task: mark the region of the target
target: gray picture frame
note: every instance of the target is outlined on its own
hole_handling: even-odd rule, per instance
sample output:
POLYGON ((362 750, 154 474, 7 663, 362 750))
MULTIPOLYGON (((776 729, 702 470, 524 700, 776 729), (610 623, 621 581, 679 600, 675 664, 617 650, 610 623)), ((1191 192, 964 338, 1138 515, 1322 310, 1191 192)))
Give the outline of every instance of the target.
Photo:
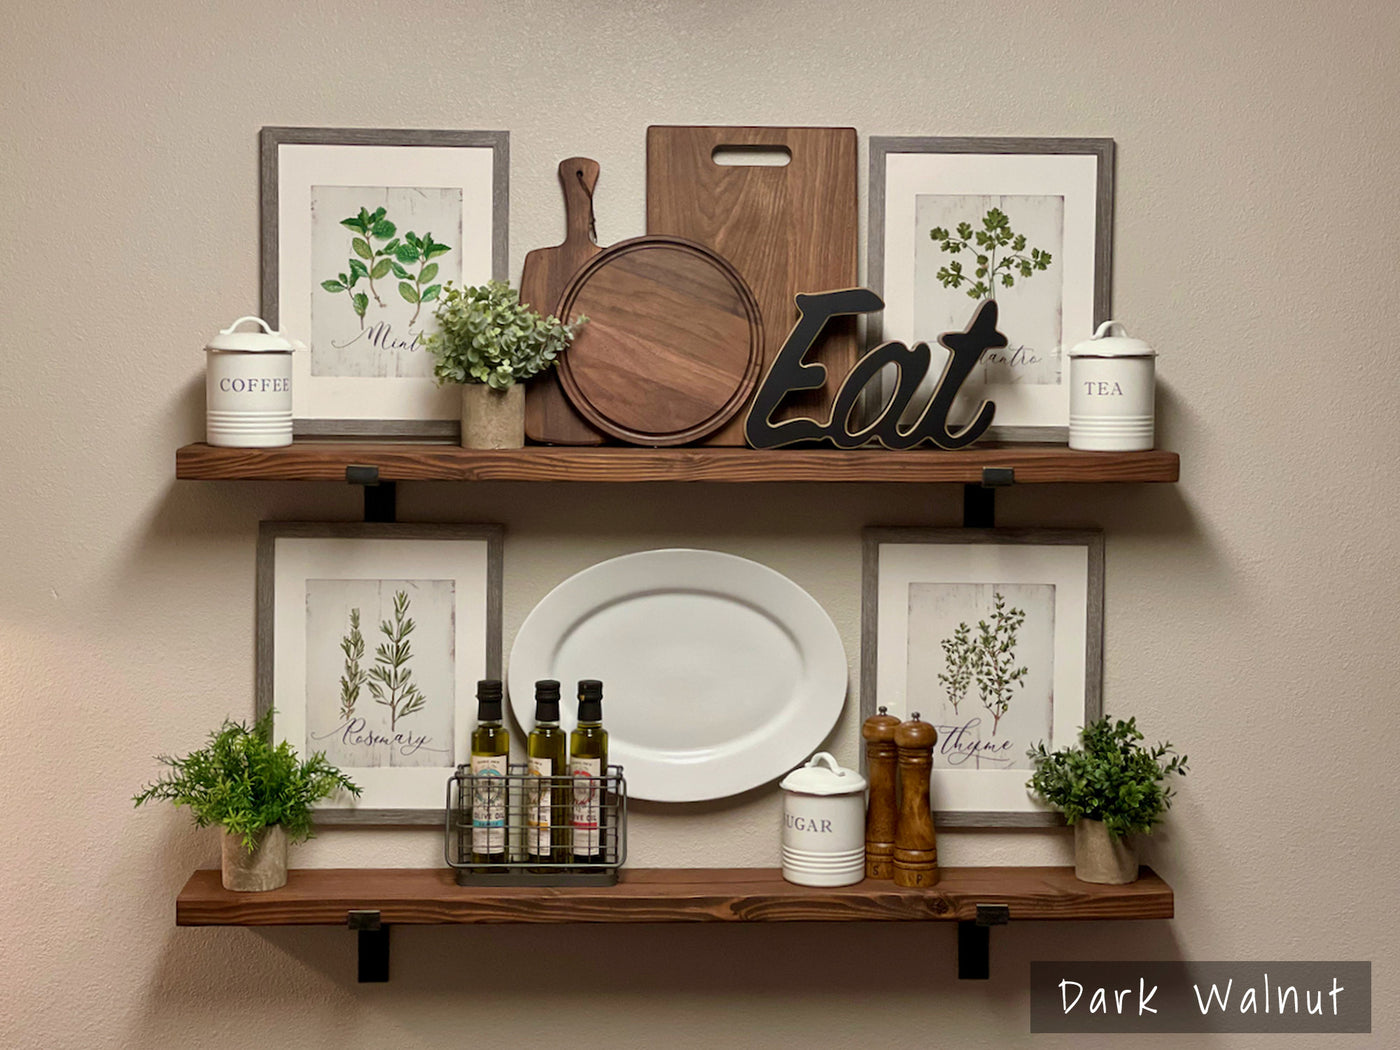
MULTIPOLYGON (((889 527, 877 526, 862 530, 862 604, 860 658, 860 712, 862 721, 874 715, 878 708, 879 602, 879 549, 884 544, 1008 545, 1064 545, 1085 547, 1087 555, 1084 698, 1081 725, 1103 716, 1102 671, 1104 608, 1104 532, 1093 529, 988 529, 889 527)), ((1062 814, 1051 811, 1030 812, 987 810, 938 810, 935 792, 935 824, 947 827, 1040 827, 1066 824, 1062 814)), ((862 750, 862 771, 866 761, 862 750)))
MULTIPOLYGON (((1116 146, 1113 138, 1085 137, 948 137, 872 136, 869 141, 867 285, 883 298, 887 282, 885 236, 887 161, 890 154, 1089 155, 1097 158, 1095 210, 1094 288, 1092 292, 1093 328, 1111 317, 1112 287, 1112 256, 1116 146)), ((1007 443, 1067 442, 1068 438, 1068 419, 1063 426, 996 425, 995 419, 984 438, 1007 443)), ((868 347, 880 344, 882 337, 882 318, 871 314, 866 327, 868 347)), ((1064 381, 1068 383, 1068 360, 1064 359, 1064 381)), ((931 333, 925 340, 931 343, 938 333, 931 333)))
MULTIPOLYGON (((257 717, 261 717, 274 707, 276 656, 275 646, 276 568, 276 542, 280 539, 379 539, 384 540, 485 541, 487 545, 487 577, 485 618, 486 678, 503 679, 503 647, 502 618, 504 526, 494 524, 330 523, 264 521, 259 524, 256 561, 255 611, 255 684, 257 717)), ((442 825, 443 809, 392 809, 388 808, 348 809, 318 808, 313 816, 317 825, 442 825)))
MULTIPOLYGON (((488 148, 492 150, 492 229, 491 233, 492 279, 508 282, 509 254, 509 131, 292 127, 265 125, 260 132, 260 255, 261 259, 260 314, 275 330, 280 328, 279 278, 281 263, 279 251, 278 168, 279 146, 291 144, 310 145, 397 147, 453 147, 488 148)), ((460 420, 298 418, 293 420, 293 436, 363 438, 370 437, 456 441, 460 433, 460 420)))

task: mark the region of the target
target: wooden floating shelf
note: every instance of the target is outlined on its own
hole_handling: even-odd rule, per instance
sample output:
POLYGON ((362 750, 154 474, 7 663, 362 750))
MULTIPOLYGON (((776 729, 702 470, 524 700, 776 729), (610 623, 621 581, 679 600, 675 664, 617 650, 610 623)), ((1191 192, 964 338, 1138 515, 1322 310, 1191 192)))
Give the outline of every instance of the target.
POLYGON ((1173 451, 1082 452, 1059 445, 993 445, 952 452, 924 449, 893 452, 881 449, 839 450, 757 450, 745 448, 573 448, 538 446, 515 450, 483 451, 448 445, 389 442, 333 442, 314 440, 271 449, 235 449, 197 443, 181 447, 176 454, 176 478, 194 480, 347 481, 347 467, 374 467, 379 481, 706 482, 982 483, 985 469, 1014 471, 1014 483, 1174 483, 1179 479, 1179 455, 1173 451))
POLYGON ((375 911, 383 924, 952 921, 972 922, 981 906, 1004 906, 1011 921, 1172 919, 1175 899, 1171 887, 1146 867, 1138 881, 1121 887, 1080 883, 1069 867, 957 867, 941 869, 939 885, 929 890, 904 890, 888 882, 868 880, 848 887, 806 888, 785 882, 776 869, 624 869, 616 886, 551 888, 457 886, 450 869, 305 869, 291 871, 286 887, 258 894, 224 891, 218 870, 195 871, 176 900, 176 923, 181 926, 346 925, 349 912, 375 911))

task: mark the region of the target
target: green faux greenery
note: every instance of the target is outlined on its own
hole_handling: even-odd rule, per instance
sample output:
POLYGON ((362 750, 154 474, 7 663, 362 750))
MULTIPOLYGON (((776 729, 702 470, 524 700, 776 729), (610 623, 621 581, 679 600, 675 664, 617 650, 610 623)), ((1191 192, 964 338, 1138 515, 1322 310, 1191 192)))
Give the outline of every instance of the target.
POLYGON ((1026 785, 1044 800, 1064 812, 1069 825, 1081 819, 1101 820, 1113 836, 1119 837, 1138 832, 1149 833, 1170 806, 1174 791, 1166 782, 1170 776, 1187 773, 1187 755, 1176 755, 1170 743, 1146 747, 1134 719, 1112 721, 1106 716, 1082 728, 1079 746, 1048 753, 1043 742, 1027 752, 1035 771, 1026 785))
POLYGON ((1017 275, 1028 280, 1036 271, 1045 271, 1053 260, 1050 253, 1034 247, 1026 255, 1027 239, 1023 234, 1013 233, 1007 214, 994 206, 982 217, 982 229, 976 229, 966 221, 959 224, 955 232, 938 226, 930 230, 930 236, 945 253, 956 255, 966 251, 975 257, 974 275, 964 273, 962 261, 954 260, 937 271, 936 277, 946 288, 959 288, 966 281, 969 285, 965 293, 972 299, 995 298, 997 286, 1013 288, 1017 275))
POLYGON ((358 797, 362 790, 318 752, 301 762, 289 743, 271 744, 272 716, 271 710, 251 726, 225 719, 221 728, 211 733, 208 745, 184 757, 158 756, 158 760, 171 769, 133 797, 136 806, 155 800, 169 800, 177 806, 189 806, 198 827, 220 824, 231 834, 241 836, 245 849, 253 850, 257 834, 265 827, 280 824, 293 843, 312 837, 311 806, 343 789, 358 797))
POLYGON ((491 281, 484 285, 458 289, 448 283, 434 311, 442 330, 424 338, 424 345, 435 358, 434 374, 439 384, 450 382, 485 384, 500 390, 547 370, 570 344, 586 318, 581 317, 572 324, 564 324, 555 317, 545 317, 521 303, 517 292, 503 282, 491 281))

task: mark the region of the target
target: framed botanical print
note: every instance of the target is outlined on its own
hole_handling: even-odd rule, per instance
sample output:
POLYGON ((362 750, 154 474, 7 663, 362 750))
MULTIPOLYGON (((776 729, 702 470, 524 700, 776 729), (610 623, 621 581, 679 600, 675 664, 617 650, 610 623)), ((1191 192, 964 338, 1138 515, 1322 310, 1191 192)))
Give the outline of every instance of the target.
MULTIPOLYGON (((987 438, 1004 441, 1067 441, 1069 405, 1068 349, 1091 335, 1110 310, 1114 155, 1114 141, 1100 138, 871 138, 870 143, 869 285, 885 299, 884 315, 869 329, 877 339, 936 345, 939 334, 964 331, 982 300, 996 299, 999 330, 1007 336, 1007 347, 986 352, 961 393, 951 418, 964 423, 984 400, 994 401, 997 410, 987 438)), ((905 415, 911 421, 926 402, 939 370, 936 365, 905 415)))
POLYGON ((1012 826, 1062 823, 1062 819, 1025 790, 1032 768, 1026 751, 1043 740, 1052 749, 1074 740, 1080 727, 1102 714, 1103 536, 1098 531, 874 528, 864 534, 861 699, 863 718, 883 707, 901 719, 917 714, 937 729, 930 786, 937 823, 954 826, 1012 826))
POLYGON ((459 286, 507 279, 509 138, 507 132, 264 127, 261 132, 262 317, 306 348, 293 355, 294 432, 299 435, 453 437, 459 428, 460 398, 455 389, 437 387, 422 339, 434 329, 433 306, 449 281, 459 286))
POLYGON ((357 800, 344 795, 316 809, 317 824, 440 824, 446 780, 466 757, 477 680, 501 677, 501 527, 484 525, 263 523, 259 532, 257 568, 257 707, 259 716, 272 708, 274 740, 291 742, 303 755, 321 751, 364 789, 357 800))

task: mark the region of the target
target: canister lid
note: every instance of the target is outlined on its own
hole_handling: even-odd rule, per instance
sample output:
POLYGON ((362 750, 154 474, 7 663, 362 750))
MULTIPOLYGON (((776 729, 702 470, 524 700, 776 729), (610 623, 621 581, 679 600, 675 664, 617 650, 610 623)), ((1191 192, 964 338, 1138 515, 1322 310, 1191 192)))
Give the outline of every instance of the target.
POLYGON ((207 345, 206 349, 230 352, 286 352, 295 350, 301 345, 282 336, 279 332, 273 331, 265 320, 251 315, 240 318, 218 333, 207 345), (263 331, 238 332, 234 330, 246 321, 253 321, 262 327, 263 331))
POLYGON ((1156 357, 1156 352, 1143 340, 1128 336, 1125 327, 1119 322, 1110 320, 1102 323, 1090 339, 1077 344, 1069 351, 1070 357, 1156 357), (1117 329, 1116 335, 1112 330, 1117 329))
POLYGON ((830 753, 820 752, 812 757, 807 764, 790 772, 779 784, 782 789, 812 795, 837 795, 858 793, 866 788, 866 780, 857 771, 841 767, 830 753))

